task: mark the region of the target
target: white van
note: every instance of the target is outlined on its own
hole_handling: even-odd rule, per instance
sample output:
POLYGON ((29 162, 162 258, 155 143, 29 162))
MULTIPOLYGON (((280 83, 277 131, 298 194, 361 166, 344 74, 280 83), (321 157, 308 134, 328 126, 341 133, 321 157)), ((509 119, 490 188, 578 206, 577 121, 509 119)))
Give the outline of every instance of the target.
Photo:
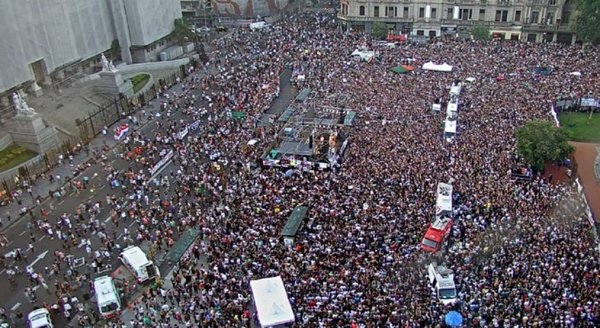
POLYGON ((442 265, 436 265, 435 263, 431 263, 428 267, 428 274, 429 280, 434 290, 439 301, 445 305, 454 304, 457 300, 457 293, 455 284, 453 271, 449 269, 442 265))
POLYGON ((104 277, 99 277, 94 280, 94 288, 96 300, 101 316, 109 318, 115 315, 121 308, 121 303, 119 295, 117 290, 114 285, 112 278, 109 276, 102 276, 104 277))
POLYGON ((54 326, 50 317, 49 311, 45 308, 40 308, 33 311, 28 314, 28 322, 30 328, 53 328, 54 326))
POLYGON ((158 268, 152 261, 149 261, 145 254, 139 247, 135 246, 131 246, 126 248, 119 256, 122 262, 125 266, 135 277, 138 283, 142 283, 160 275, 158 268))

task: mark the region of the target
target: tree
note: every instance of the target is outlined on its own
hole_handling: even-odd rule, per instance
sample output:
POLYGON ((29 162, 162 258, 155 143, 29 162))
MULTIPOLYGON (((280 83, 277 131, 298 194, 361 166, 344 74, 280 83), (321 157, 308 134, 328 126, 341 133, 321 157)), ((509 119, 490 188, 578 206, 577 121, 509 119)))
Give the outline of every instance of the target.
POLYGON ((571 29, 577 36, 581 40, 585 43, 591 43, 596 44, 600 43, 600 1, 596 0, 578 0, 576 3, 576 11, 574 19, 571 22, 571 29))
POLYGON ((385 37, 388 33, 388 29, 386 24, 381 22, 375 22, 373 25, 372 32, 373 36, 374 36, 379 39, 381 39, 385 37))
POLYGON ((177 40, 179 44, 183 46, 186 42, 194 40, 196 36, 194 32, 192 32, 182 18, 177 18, 179 19, 175 19, 174 25, 174 29, 172 33, 173 35, 177 40))
POLYGON ((517 153, 529 164, 533 165, 538 171, 542 170, 546 162, 558 160, 568 156, 575 149, 567 143, 568 139, 564 130, 556 127, 553 123, 546 121, 541 121, 537 120, 529 122, 517 129, 516 135, 517 139, 517 153))
POLYGON ((474 40, 481 40, 486 41, 490 39, 490 33, 491 35, 489 28, 485 26, 480 25, 475 27, 472 30, 472 35, 474 40))

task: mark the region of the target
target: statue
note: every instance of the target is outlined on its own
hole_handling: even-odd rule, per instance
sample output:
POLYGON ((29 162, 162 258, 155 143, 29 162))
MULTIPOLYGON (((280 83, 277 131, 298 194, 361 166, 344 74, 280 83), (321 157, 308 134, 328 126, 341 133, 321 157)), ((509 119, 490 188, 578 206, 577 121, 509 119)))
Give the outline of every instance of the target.
POLYGON ((108 68, 110 72, 114 72, 113 73, 118 71, 118 70, 114 65, 112 60, 111 60, 108 65, 108 68))
POLYGON ((101 57, 102 71, 108 71, 110 70, 109 63, 104 54, 101 54, 101 57))
POLYGON ((14 106, 17 111, 17 115, 27 116, 31 116, 36 113, 35 112, 32 108, 30 108, 17 92, 14 92, 12 96, 14 106))

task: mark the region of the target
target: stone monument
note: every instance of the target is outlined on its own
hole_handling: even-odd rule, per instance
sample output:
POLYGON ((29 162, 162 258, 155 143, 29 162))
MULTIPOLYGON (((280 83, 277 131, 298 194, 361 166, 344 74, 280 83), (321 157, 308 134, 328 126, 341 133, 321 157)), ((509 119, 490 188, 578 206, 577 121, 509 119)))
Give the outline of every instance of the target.
POLYGON ((97 92, 102 94, 117 95, 121 93, 128 97, 133 96, 133 86, 131 82, 123 79, 122 75, 119 71, 115 66, 111 60, 110 63, 102 53, 101 58, 102 70, 103 71, 99 72, 100 79, 98 83, 95 88, 97 92))
POLYGON ((8 125, 8 129, 13 141, 17 144, 25 148, 35 151, 39 154, 43 154, 52 149, 59 148, 59 141, 57 132, 54 127, 46 124, 41 115, 32 108, 28 106, 18 93, 13 93, 12 100, 17 113, 15 117, 11 119, 8 125))

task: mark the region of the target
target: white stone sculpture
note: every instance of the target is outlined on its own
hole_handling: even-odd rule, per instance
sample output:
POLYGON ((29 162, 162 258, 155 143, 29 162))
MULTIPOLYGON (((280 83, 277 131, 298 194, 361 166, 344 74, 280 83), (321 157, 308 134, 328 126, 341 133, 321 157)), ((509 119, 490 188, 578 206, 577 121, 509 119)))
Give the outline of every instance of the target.
POLYGON ((30 108, 17 92, 14 92, 12 96, 14 106, 17 111, 17 115, 26 116, 31 116, 36 113, 35 112, 32 108, 30 108))
POLYGON ((111 60, 108 65, 108 68, 110 72, 117 72, 118 70, 114 65, 112 60, 111 60))
POLYGON ((109 63, 104 54, 101 54, 101 57, 102 71, 109 71, 109 63))

